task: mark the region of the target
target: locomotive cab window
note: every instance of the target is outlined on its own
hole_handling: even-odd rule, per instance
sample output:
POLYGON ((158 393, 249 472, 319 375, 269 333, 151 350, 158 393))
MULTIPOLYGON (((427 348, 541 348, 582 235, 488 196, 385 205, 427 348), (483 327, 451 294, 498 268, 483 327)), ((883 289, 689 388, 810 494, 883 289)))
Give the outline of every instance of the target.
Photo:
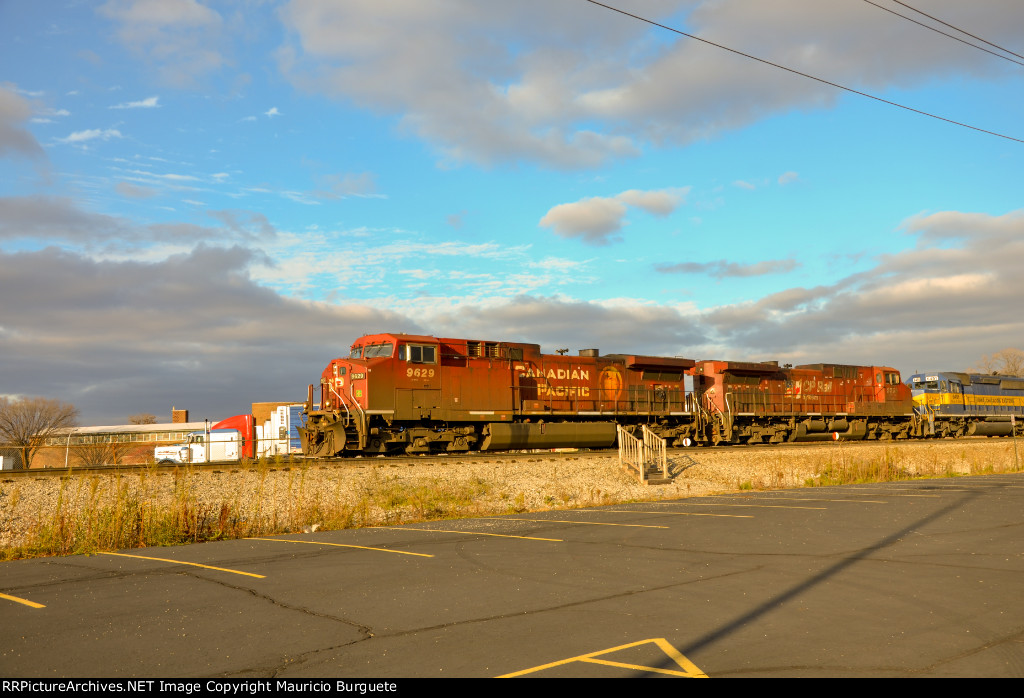
POLYGON ((393 347, 392 343, 382 343, 384 344, 370 345, 363 348, 365 349, 363 358, 368 359, 372 358, 389 357, 392 355, 393 347))
POLYGON ((411 363, 422 363, 431 364, 436 363, 436 347, 432 345, 406 345, 400 348, 399 357, 411 363))

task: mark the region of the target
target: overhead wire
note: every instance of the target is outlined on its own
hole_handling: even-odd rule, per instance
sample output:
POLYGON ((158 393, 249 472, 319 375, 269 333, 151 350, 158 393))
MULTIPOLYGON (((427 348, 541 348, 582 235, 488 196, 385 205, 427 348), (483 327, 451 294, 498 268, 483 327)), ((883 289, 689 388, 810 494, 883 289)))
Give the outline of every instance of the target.
MULTIPOLYGON (((987 53, 994 56, 1018 65, 1024 66, 1024 62, 1020 61, 1014 59, 978 45, 966 40, 943 31, 927 24, 914 19, 870 0, 863 0, 868 4, 897 16, 937 33, 987 53)), ((1001 50, 1012 54, 1012 52, 997 46, 966 32, 953 27, 954 29, 985 43, 995 46, 1001 50)), ((893 0, 895 3, 899 0, 893 0)), ((905 3, 898 3, 902 5, 905 3)))
POLYGON ((893 2, 913 11, 954 30, 971 37, 1000 50, 1024 60, 1024 55, 1016 53, 968 32, 922 11, 915 8, 900 0, 892 0, 893 2))
POLYGON ((1020 143, 1024 143, 1024 139, 1017 138, 957 121, 895 102, 830 81, 729 47, 654 21, 649 19, 594 0, 585 0, 588 2, 614 12, 729 52, 821 83, 886 104, 951 124, 1020 143))

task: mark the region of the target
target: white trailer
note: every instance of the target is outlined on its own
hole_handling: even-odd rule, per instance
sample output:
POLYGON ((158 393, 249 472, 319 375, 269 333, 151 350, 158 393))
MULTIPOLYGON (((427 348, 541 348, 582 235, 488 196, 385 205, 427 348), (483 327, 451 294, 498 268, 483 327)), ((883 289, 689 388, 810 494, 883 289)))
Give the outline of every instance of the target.
POLYGON ((260 456, 284 455, 301 453, 301 445, 297 428, 305 425, 302 420, 305 405, 299 404, 294 405, 280 405, 270 414, 270 418, 261 427, 257 427, 259 435, 259 442, 258 452, 260 456))
POLYGON ((157 463, 199 463, 236 460, 240 458, 241 433, 235 429, 217 429, 213 430, 190 432, 187 442, 169 446, 155 447, 154 456, 157 463))

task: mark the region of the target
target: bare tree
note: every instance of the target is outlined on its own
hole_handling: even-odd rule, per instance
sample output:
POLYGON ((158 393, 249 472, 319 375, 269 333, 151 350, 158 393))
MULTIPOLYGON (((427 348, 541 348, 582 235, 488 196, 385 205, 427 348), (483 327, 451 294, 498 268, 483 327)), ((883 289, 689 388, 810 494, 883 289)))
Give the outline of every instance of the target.
POLYGON ((73 445, 69 448, 79 464, 85 467, 91 467, 107 465, 122 465, 133 444, 115 441, 111 436, 106 436, 101 440, 73 445))
POLYGON ((140 413, 129 416, 129 423, 133 425, 142 425, 155 424, 157 423, 157 419, 155 415, 148 413, 140 413))
POLYGON ((55 436, 59 432, 75 426, 78 414, 77 409, 71 404, 39 397, 14 400, 0 397, 0 440, 21 450, 22 456, 22 468, 29 469, 32 459, 48 438, 55 436))
POLYGON ((989 374, 998 374, 1016 376, 1024 376, 1024 351, 1013 348, 1008 348, 993 354, 982 356, 978 363, 970 369, 970 372, 989 374))

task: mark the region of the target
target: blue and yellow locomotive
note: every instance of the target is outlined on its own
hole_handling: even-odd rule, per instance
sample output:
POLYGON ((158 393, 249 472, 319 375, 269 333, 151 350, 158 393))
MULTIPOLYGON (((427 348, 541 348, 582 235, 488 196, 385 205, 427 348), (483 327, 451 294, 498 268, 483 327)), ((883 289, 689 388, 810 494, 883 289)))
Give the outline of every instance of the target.
POLYGON ((925 428, 927 435, 939 437, 954 436, 1005 436, 1013 434, 1015 427, 1018 434, 1024 426, 1024 377, 953 372, 936 372, 911 375, 906 381, 911 390, 915 412, 927 422, 925 428))

